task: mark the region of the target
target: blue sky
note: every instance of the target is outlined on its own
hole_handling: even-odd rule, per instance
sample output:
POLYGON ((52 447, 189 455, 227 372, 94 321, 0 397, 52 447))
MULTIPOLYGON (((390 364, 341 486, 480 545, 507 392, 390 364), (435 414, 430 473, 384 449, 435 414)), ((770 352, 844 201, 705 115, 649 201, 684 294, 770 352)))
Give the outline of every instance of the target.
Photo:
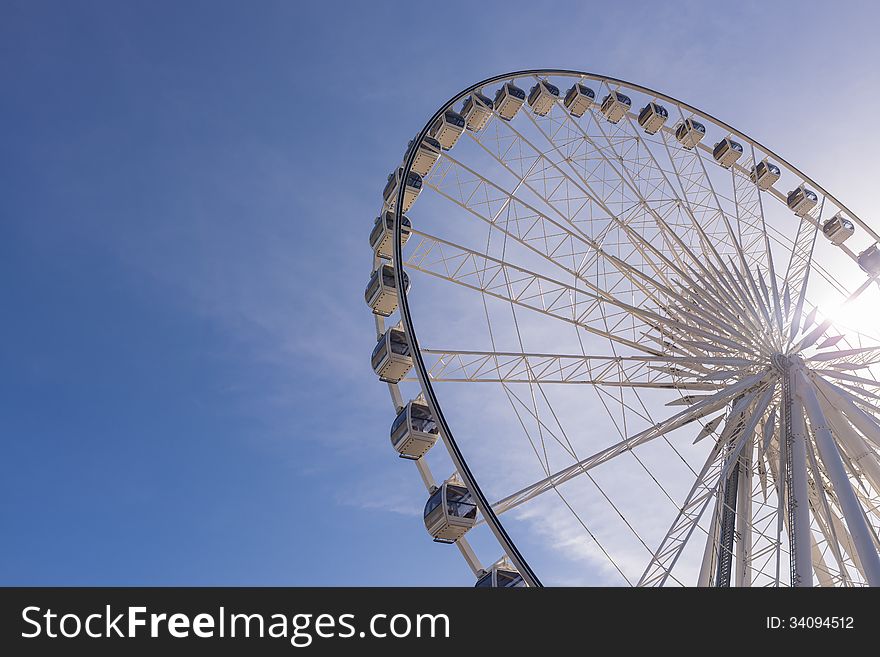
POLYGON ((876 216, 880 45, 874 33, 880 12, 869 3, 730 3, 446 2, 442 11, 429 3, 17 2, 0 1, 0 281, 0 463, 0 584, 240 584, 323 585, 468 584, 472 580, 456 550, 433 545, 413 512, 425 497, 413 468, 404 468, 387 445, 391 406, 368 366, 374 328, 361 296, 372 261, 366 240, 384 180, 411 137, 442 101, 473 81, 504 71, 546 66, 604 73, 664 91, 726 120, 790 159, 863 216, 876 216))

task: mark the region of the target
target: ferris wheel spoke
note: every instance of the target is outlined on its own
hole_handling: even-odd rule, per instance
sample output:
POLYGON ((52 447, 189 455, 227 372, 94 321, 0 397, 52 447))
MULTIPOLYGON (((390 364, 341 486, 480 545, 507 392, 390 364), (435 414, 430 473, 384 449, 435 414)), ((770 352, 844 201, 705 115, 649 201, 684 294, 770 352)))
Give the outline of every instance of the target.
MULTIPOLYGON (((851 429, 845 419, 838 414, 834 414, 835 408, 823 405, 823 410, 834 435, 842 443, 841 447, 845 454, 845 464, 853 480, 870 484, 871 489, 876 492, 880 490, 880 468, 877 455, 861 438, 856 432, 851 429)), ((872 513, 868 509, 873 507, 866 506, 870 497, 865 485, 855 491, 867 514, 872 513)))
MULTIPOLYGON (((421 352, 426 359, 427 370, 431 380, 439 382, 464 382, 587 384, 600 386, 711 391, 725 388, 724 382, 713 382, 707 374, 684 381, 687 366, 701 365, 722 367, 752 365, 747 359, 731 357, 686 358, 673 356, 635 356, 627 357, 602 355, 590 356, 536 353, 474 351, 470 350, 440 350, 423 348, 421 352)), ((707 370, 710 374, 721 371, 726 379, 731 372, 740 373, 746 370, 707 370)))
POLYGON ((729 235, 726 230, 719 228, 720 210, 706 203, 709 193, 704 181, 704 173, 695 151, 682 148, 675 139, 671 130, 660 130, 660 134, 665 151, 672 168, 673 178, 677 185, 676 192, 682 209, 688 217, 698 237, 705 258, 720 261, 721 257, 718 247, 723 248, 726 254, 732 251, 728 242, 729 235))
MULTIPOLYGON (((758 186, 757 175, 750 188, 750 192, 756 196, 758 209, 761 221, 760 225, 763 239, 764 251, 766 255, 766 277, 770 279, 770 289, 766 286, 765 271, 758 267, 757 273, 763 293, 768 299, 772 298, 773 310, 773 316, 778 330, 781 334, 783 330, 782 312, 778 287, 778 281, 773 253, 770 242, 769 230, 770 226, 766 220, 762 195, 758 186)), ((750 146, 753 166, 757 161, 754 145, 750 146)))
MULTIPOLYGON (((590 244, 580 235, 550 218, 542 211, 518 198, 514 191, 508 191, 485 178, 447 154, 424 181, 426 186, 472 215, 543 258, 546 263, 566 271, 576 270, 594 251, 590 244), (464 185, 460 179, 466 178, 464 185)), ((591 286, 601 293, 598 287, 591 286)))
MULTIPOLYGON (((591 312, 604 304, 650 325, 667 325, 689 334, 700 336, 736 351, 743 348, 742 342, 722 336, 712 330, 701 329, 680 321, 622 303, 611 298, 603 299, 591 292, 583 291, 556 280, 541 276, 531 271, 418 231, 412 233, 422 238, 407 262, 408 267, 517 304, 579 326, 620 343, 650 353, 655 351, 636 341, 623 338, 594 325, 607 319, 607 313, 588 322, 591 312), (574 317, 574 310, 589 301, 587 310, 574 317), (512 288, 511 281, 515 281, 516 292, 512 288), (482 288, 478 283, 482 277, 482 288)), ((712 324, 706 320, 698 320, 710 329, 727 326, 722 322, 712 324)), ((728 327, 728 333, 737 338, 746 339, 740 332, 728 327)), ((664 293, 681 298, 676 292, 664 289, 664 293)))
MULTIPOLYGON (((641 236, 637 239, 632 239, 634 235, 631 226, 637 223, 634 218, 644 214, 643 206, 649 211, 653 210, 639 194, 637 189, 632 189, 631 200, 625 201, 629 207, 616 211, 608 207, 606 199, 594 187, 595 183, 582 174, 571 165, 571 158, 563 156, 561 147, 555 144, 543 130, 542 134, 548 139, 551 147, 550 151, 542 151, 532 144, 523 134, 511 127, 507 126, 519 142, 528 145, 537 161, 541 161, 544 165, 538 169, 543 175, 546 170, 552 169, 556 177, 564 179, 567 185, 574 187, 579 195, 590 199, 600 205, 605 215, 609 217, 606 227, 601 235, 595 238, 596 248, 600 249, 599 244, 607 244, 607 233, 610 226, 627 227, 631 229, 625 232, 632 248, 642 256, 642 260, 655 274, 665 280, 667 271, 658 262, 645 257, 645 239, 641 236), (549 159, 549 154, 559 154, 559 161, 549 159)), ((622 259, 603 252, 603 256, 610 260, 625 274, 624 269, 645 279, 645 274, 640 270, 636 270, 626 264, 626 258, 622 259)), ((530 189, 574 225, 574 220, 557 207, 552 196, 530 185, 530 189)), ((499 162, 504 163, 499 157, 499 162)))
POLYGON ((861 409, 865 411, 874 418, 880 418, 880 405, 877 404, 880 402, 880 393, 869 391, 865 388, 844 382, 839 382, 839 388, 849 394, 851 401, 861 409))
POLYGON ((867 367, 880 363, 880 347, 875 346, 867 347, 821 352, 807 358, 807 362, 820 362, 827 363, 832 367, 839 364, 856 365, 860 368, 867 367))
POLYGON ((734 398, 756 388, 761 389, 768 381, 768 372, 763 372, 739 381, 707 397, 690 408, 672 416, 649 428, 619 442, 595 454, 565 468, 544 479, 528 486, 494 504, 493 508, 497 514, 506 512, 602 464, 610 461, 620 455, 714 412, 722 408, 734 398))
MULTIPOLYGON (((737 257, 742 268, 749 272, 750 266, 738 234, 731 225, 729 216, 723 207, 718 193, 706 167, 703 151, 710 152, 708 148, 701 143, 692 151, 700 165, 703 175, 703 188, 708 190, 708 198, 715 202, 707 205, 710 212, 716 212, 726 230, 728 241, 737 257)), ((735 186, 736 174, 732 167, 731 174, 735 186)), ((723 259, 719 257, 718 260, 722 267, 726 267, 723 259)), ((734 207, 739 211, 739 205, 733 200, 734 207)), ((734 267, 735 271, 739 274, 738 267, 734 267)), ((680 111, 681 119, 685 120, 683 115, 680 111)))
POLYGON ((759 327, 762 325, 760 317, 753 307, 759 302, 752 298, 751 294, 745 285, 741 286, 737 276, 733 274, 726 264, 722 261, 720 265, 720 270, 714 263, 710 263, 710 266, 715 269, 719 280, 723 282, 727 285, 728 291, 732 294, 738 305, 736 306, 748 320, 748 324, 751 328, 757 340, 762 343, 762 335, 759 327))
POLYGON ((750 155, 747 161, 742 165, 737 162, 731 168, 733 190, 739 240, 743 247, 743 251, 748 261, 746 269, 764 271, 775 277, 772 253, 766 238, 766 224, 760 190, 757 180, 750 180, 752 168, 757 162, 754 146, 749 145, 750 155))
MULTIPOLYGON (((646 278, 642 272, 634 268, 614 257, 605 255, 617 266, 617 268, 620 272, 625 274, 629 273, 628 277, 633 280, 640 277, 644 279, 646 278)), ((523 143, 529 143, 527 139, 523 135, 518 132, 514 131, 518 140, 523 143)), ((536 147, 532 146, 537 158, 546 158, 545 154, 540 153, 536 147)), ((643 280, 641 286, 643 291, 647 294, 649 294, 643 285, 651 280, 647 279, 648 280, 643 280)), ((550 162, 550 166, 556 167, 557 171, 564 174, 554 162, 550 162)), ((552 201, 545 197, 544 199, 548 204, 552 205, 552 201)), ((742 303, 741 306, 745 307, 749 307, 750 303, 742 303)), ((548 140, 552 142, 549 136, 545 133, 543 133, 548 140)), ((533 189, 536 194, 540 194, 539 190, 533 189)), ((641 203, 645 203, 647 202, 640 198, 641 203)), ((582 190, 586 194, 590 194, 586 190, 582 190)), ((533 117, 532 119, 533 123, 535 120, 533 117)), ((644 256, 644 251, 642 251, 642 255, 644 256)), ((719 273, 717 269, 715 273, 719 273)), ((637 281, 636 285, 640 285, 637 281)), ((657 271, 656 267, 653 268, 657 271)), ((638 249, 638 244, 636 244, 636 245, 638 249)), ((668 288, 666 291, 668 294, 668 288)))
MULTIPOLYGON (((619 148, 623 142, 632 148, 638 149, 638 145, 647 143, 651 138, 641 134, 634 121, 632 113, 628 112, 625 121, 621 121, 613 128, 608 128, 593 115, 593 124, 616 157, 619 161, 625 177, 632 188, 638 191, 638 180, 647 178, 652 181, 654 190, 660 194, 659 203, 668 203, 673 208, 685 209, 689 223, 676 224, 676 228, 685 235, 692 235, 698 239, 690 244, 699 244, 704 256, 709 257, 715 253, 706 239, 699 222, 692 212, 694 205, 689 203, 686 194, 680 194, 672 183, 666 170, 659 163, 652 148, 644 148, 642 158, 635 161, 619 148), (609 129, 615 133, 616 139, 609 133, 609 129), (624 129, 630 127, 629 133, 624 129)), ((673 167, 672 175, 680 182, 672 154, 667 150, 667 154, 673 167)), ((599 147, 584 131, 585 138, 589 139, 599 152, 604 152, 604 148, 599 147)), ((664 140, 669 131, 665 126, 659 133, 664 140)), ((611 87, 606 83, 607 92, 612 93, 611 87)), ((646 207, 650 207, 649 203, 645 200, 646 207)), ((685 190, 680 184, 678 189, 685 190)))
POLYGON ((649 299, 656 301, 656 293, 649 290, 656 285, 654 280, 619 258, 607 253, 587 236, 549 217, 545 213, 517 197, 515 191, 507 190, 484 178, 450 156, 446 156, 443 160, 448 168, 453 167, 460 169, 473 179, 476 189, 469 193, 462 193, 460 184, 442 185, 441 181, 450 177, 448 173, 434 175, 436 168, 426 183, 428 187, 527 248, 543 257, 547 262, 577 276, 579 280, 602 296, 612 298, 613 288, 602 288, 592 283, 578 271, 582 264, 591 254, 598 254, 611 263, 619 274, 632 282, 634 287, 623 291, 631 296, 636 288, 649 299), (572 262, 570 267, 564 266, 564 262, 572 262))
POLYGON ((731 257, 730 262, 731 268, 739 280, 741 287, 748 290, 756 308, 760 310, 759 324, 763 319, 763 327, 769 326, 771 322, 771 311, 766 297, 762 294, 751 270, 747 265, 744 269, 744 273, 740 269, 736 268, 731 257))
POLYGON ((720 273, 716 271, 712 273, 701 273, 690 267, 691 274, 700 284, 701 288, 695 288, 693 292, 703 300, 715 298, 717 302, 710 304, 726 317, 734 316, 734 320, 741 329, 749 334, 754 341, 760 342, 760 332, 749 315, 742 312, 743 302, 734 295, 728 286, 720 282, 720 273))
POLYGON ((816 217, 804 218, 800 222, 783 284, 783 295, 794 295, 793 299, 794 303, 787 312, 785 319, 789 333, 788 341, 793 342, 800 329, 800 321, 807 288, 814 250, 819 230, 821 216, 824 209, 825 198, 823 197, 816 217))
POLYGON ((864 377, 833 369, 823 368, 816 368, 813 371, 825 377, 828 377, 857 384, 865 388, 876 387, 880 386, 880 382, 870 378, 864 377))
MULTIPOLYGON (((666 272, 658 263, 645 257, 644 249, 639 243, 629 243, 630 252, 621 257, 608 251, 609 243, 604 231, 599 237, 592 237, 583 231, 575 218, 588 201, 601 207, 603 218, 607 216, 608 226, 619 224, 624 225, 630 223, 629 217, 638 214, 639 206, 635 198, 630 204, 630 208, 615 213, 585 178, 574 179, 557 161, 550 159, 549 154, 560 149, 551 142, 551 151, 542 151, 523 134, 507 123, 504 128, 513 134, 518 144, 527 146, 535 163, 541 164, 522 179, 523 185, 539 198, 563 221, 568 223, 597 253, 613 265, 623 277, 616 282, 618 287, 625 279, 650 297, 647 289, 654 285, 657 279, 665 280, 666 272), (639 268, 629 264, 627 260, 636 260, 635 254, 642 256, 638 260, 653 271, 654 277, 649 276, 639 268), (573 193, 578 202, 587 199, 572 212, 570 198, 573 193), (566 193, 559 195, 559 189, 564 189, 566 193), (548 185, 548 171, 552 182, 548 185), (539 174, 542 179, 533 181, 539 174)), ((478 143, 512 174, 518 174, 495 150, 487 147, 479 136, 471 134, 472 139, 478 143)), ((633 289, 625 289, 623 293, 631 293, 633 289)), ((623 243, 617 242, 614 246, 619 248, 623 243)))
POLYGON ((581 289, 456 244, 418 231, 412 232, 421 239, 409 256, 406 265, 408 269, 421 272, 543 314, 577 326, 589 332, 609 339, 622 345, 647 353, 660 354, 658 350, 646 346, 640 341, 629 339, 609 331, 605 323, 610 316, 616 315, 644 323, 646 315, 654 322, 658 316, 617 301, 612 297, 600 297, 593 292, 581 289), (613 313, 604 312, 603 306, 613 307, 613 313))
MULTIPOLYGON (((642 586, 660 586, 670 577, 681 553, 690 539, 706 508, 713 498, 720 500, 718 493, 721 486, 724 457, 723 443, 720 439, 715 445, 680 509, 678 515, 651 558, 637 585, 642 586)), ((718 551, 717 546, 719 527, 720 505, 716 503, 716 514, 713 518, 707 538, 707 549, 704 553, 703 565, 700 580, 709 575, 710 571, 713 567, 714 557, 718 551), (713 552, 711 557, 705 553, 709 551, 713 552)))
MULTIPOLYGON (((733 556, 733 526, 737 513, 745 524, 745 513, 750 505, 751 483, 750 474, 742 474, 742 467, 745 453, 745 463, 750 464, 751 449, 745 449, 746 444, 752 444, 758 422, 763 416, 774 394, 774 386, 770 385, 758 398, 759 389, 742 396, 734 403, 724 429, 703 469, 685 501, 677 518, 655 552, 640 581, 641 586, 662 585, 672 571, 709 502, 715 495, 728 490, 730 477, 736 478, 735 491, 741 480, 748 480, 748 486, 740 496, 747 494, 750 500, 737 510, 736 501, 729 507, 726 497, 720 508, 721 516, 716 538, 714 526, 709 534, 708 541, 720 541, 717 552, 718 558, 727 563, 729 579, 729 565, 733 556)), ((750 574, 750 558, 745 551, 745 540, 751 541, 749 529, 740 523, 741 533, 738 559, 739 581, 744 581, 750 574)), ((722 569, 719 565, 718 577, 723 579, 722 569)))
MULTIPOLYGON (((791 349, 792 352, 799 352, 804 350, 813 345, 832 325, 834 321, 829 318, 825 318, 818 326, 808 333, 796 344, 791 349)), ((866 280, 843 301, 842 308, 855 300, 867 289, 871 286, 875 279, 870 278, 866 280)))
MULTIPOLYGON (((666 207, 666 212, 674 211, 673 198, 664 198, 649 200, 640 188, 627 166, 627 158, 614 149, 614 142, 609 142, 621 167, 610 159, 584 127, 573 119, 568 113, 562 110, 563 119, 557 122, 557 133, 564 127, 570 128, 569 143, 578 144, 570 153, 564 153, 562 147, 556 143, 555 134, 549 130, 534 116, 529 117, 535 126, 559 157, 553 166, 570 172, 592 196, 598 200, 611 218, 598 241, 604 241, 606 235, 613 225, 625 231, 632 242, 634 232, 640 241, 649 242, 649 236, 634 231, 633 226, 641 226, 645 231, 650 223, 657 223, 662 220, 658 208, 666 207), (608 206, 612 195, 599 193, 597 182, 604 188, 605 175, 610 172, 621 180, 620 185, 626 187, 628 194, 625 198, 632 208, 630 212, 615 211, 608 206), (588 161, 593 158, 601 162, 601 166, 590 167, 588 161)), ((674 258, 681 259, 678 250, 671 248, 668 235, 661 234, 674 258)), ((600 123, 592 111, 588 119, 590 125, 602 130, 600 123)), ((656 191, 661 191, 659 181, 653 180, 648 183, 656 191)), ((660 275, 664 275, 663 270, 654 270, 660 275)), ((616 194, 617 188, 613 188, 611 192, 616 194)))

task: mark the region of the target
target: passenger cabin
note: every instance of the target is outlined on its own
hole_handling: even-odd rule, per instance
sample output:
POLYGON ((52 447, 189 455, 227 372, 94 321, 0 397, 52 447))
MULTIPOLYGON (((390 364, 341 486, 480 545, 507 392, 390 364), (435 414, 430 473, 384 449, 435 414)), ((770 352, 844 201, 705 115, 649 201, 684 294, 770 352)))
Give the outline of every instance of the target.
POLYGON ((773 186, 779 179, 781 175, 780 167, 764 159, 754 166, 750 175, 750 179, 762 190, 766 190, 773 186))
POLYGON ((478 92, 473 92, 464 102, 461 112, 462 117, 465 119, 467 129, 475 132, 481 130, 486 124, 492 115, 493 103, 489 98, 478 92))
POLYGON ((545 80, 541 80, 531 88, 528 98, 528 103, 536 114, 543 117, 549 113, 559 96, 559 89, 554 85, 545 80))
MULTIPOLYGON (((417 152, 411 170, 423 177, 427 175, 440 156, 441 154, 441 145, 439 141, 427 135, 418 145, 417 152)), ((407 150, 404 156, 404 161, 407 160, 415 146, 415 139, 409 141, 407 150)))
POLYGON ((513 119, 524 103, 526 96, 524 91, 512 83, 507 82, 497 91, 493 103, 495 110, 502 119, 509 121, 513 119))
POLYGON ((388 329, 379 339, 373 351, 371 360, 373 368, 381 381, 388 383, 397 383, 409 372, 413 364, 405 334, 401 326, 396 326, 388 329))
POLYGON ((816 193, 808 189, 803 185, 801 185, 787 194, 787 206, 799 217, 804 217, 807 213, 814 208, 818 201, 816 193))
POLYGON ((416 460, 423 456, 435 443, 439 434, 439 429, 427 405, 421 400, 411 400, 400 410, 391 427, 390 437, 392 445, 401 458, 416 460))
POLYGON ((475 588, 508 588, 525 587, 526 585, 521 575, 506 561, 499 564, 495 564, 487 571, 482 571, 475 584, 475 588))
POLYGON ((424 510, 424 520, 426 528, 436 542, 453 543, 460 539, 465 533, 475 525, 477 508, 472 496, 466 487, 454 478, 445 482, 438 488, 432 491, 424 510))
POLYGON ((831 243, 838 246, 844 243, 847 239, 853 235, 855 231, 855 227, 853 223, 840 212, 823 224, 822 229, 824 235, 831 243))
POLYGON ((607 120, 612 123, 618 123, 624 117, 631 106, 631 100, 628 96, 616 91, 611 91, 603 100, 600 110, 607 120))
POLYGON ((688 118, 678 125, 675 134, 676 138, 685 149, 692 150, 705 137, 706 129, 703 124, 691 118, 688 118))
POLYGON ((640 112, 638 118, 638 122, 645 132, 651 135, 656 134, 662 127, 668 118, 668 111, 662 106, 652 101, 647 104, 640 112))
MULTIPOLYGON (((386 317, 392 314, 397 308, 399 302, 394 269, 391 264, 383 264, 373 272, 365 291, 365 299, 374 314, 386 317)), ((408 277, 404 271, 404 287, 407 292, 410 286, 408 277)))
MULTIPOLYGON (((375 219, 374 226, 370 233, 369 240, 370 246, 378 257, 388 259, 393 258, 393 231, 394 213, 390 212, 385 212, 375 219)), ((410 236, 412 224, 407 215, 401 215, 401 244, 405 245, 410 236)))
POLYGON ((857 261, 861 269, 873 277, 880 276, 880 250, 878 250, 877 244, 873 244, 858 255, 857 261))
POLYGON ((439 142, 443 150, 450 150, 457 142, 464 130, 465 126, 465 119, 459 114, 452 110, 447 110, 435 121, 428 134, 439 142))
POLYGON ((566 108, 572 116, 579 118, 592 106, 595 99, 595 93, 592 89, 581 83, 575 83, 566 93, 563 103, 566 108))
MULTIPOLYGON (((410 171, 406 176, 403 203, 403 212, 407 212, 410 209, 420 193, 422 188, 422 180, 421 176, 413 171, 410 171)), ((395 208, 398 190, 398 183, 403 174, 402 166, 390 174, 383 192, 383 196, 387 211, 393 212, 395 208)))
POLYGON ((723 167, 729 169, 743 155, 743 148, 741 144, 729 138, 724 138, 713 147, 713 158, 723 167))

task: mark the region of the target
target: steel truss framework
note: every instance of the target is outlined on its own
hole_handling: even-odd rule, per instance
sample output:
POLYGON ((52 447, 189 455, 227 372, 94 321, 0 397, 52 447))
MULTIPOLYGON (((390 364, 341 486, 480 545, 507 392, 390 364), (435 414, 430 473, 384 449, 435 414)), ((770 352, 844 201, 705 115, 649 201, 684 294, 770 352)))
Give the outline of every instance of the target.
MULTIPOLYGON (((594 89, 597 102, 580 117, 572 116, 558 97, 546 115, 537 115, 526 103, 512 121, 502 120, 496 111, 479 131, 466 130, 457 146, 443 153, 423 181, 425 190, 409 214, 415 226, 405 248, 401 241, 402 185, 396 196, 394 262, 398 291, 405 271, 418 289, 420 279, 472 301, 484 316, 489 344, 422 346, 415 333, 425 325, 402 290, 398 311, 414 360, 414 376, 388 386, 396 411, 406 403, 401 388, 416 382, 437 422, 454 470, 475 497, 481 518, 529 586, 542 582, 511 537, 500 516, 553 494, 561 499, 584 534, 623 582, 647 586, 670 584, 713 586, 880 586, 880 386, 873 367, 880 363, 880 343, 860 333, 841 333, 821 310, 824 298, 850 304, 877 283, 855 269, 856 250, 843 243, 831 257, 821 231, 822 222, 838 212, 852 221, 864 242, 880 239, 871 227, 803 173, 743 133, 693 107, 652 90, 616 79, 573 71, 535 70, 497 76, 464 90, 441 107, 415 139, 419 144, 442 113, 478 90, 490 97, 507 80, 527 89, 540 80, 554 81, 562 91, 577 81, 594 89), (543 477, 490 502, 465 457, 469 436, 455 440, 446 417, 456 410, 441 403, 435 388, 453 384, 500 386, 543 471, 543 477), (650 544, 593 476, 605 465, 626 458, 649 474, 669 503, 669 529, 650 544), (552 399, 554 388, 576 384, 592 390, 619 436, 587 457, 576 447, 552 399), (573 484, 592 482, 597 498, 618 514, 644 549, 644 571, 630 573, 591 528, 594 520, 569 501, 573 484), (683 498, 671 494, 640 455, 639 447, 661 442, 687 466, 693 482, 683 498), (676 127, 690 117, 704 123, 710 136, 741 141, 744 153, 728 170, 717 165, 708 142, 686 150, 675 136, 676 127), (782 183, 814 189, 820 200, 801 218, 787 210, 782 183), (637 101, 662 103, 670 118, 652 135, 639 125, 637 101), (617 124, 606 119, 600 109, 601 98, 618 91, 634 99, 631 108, 617 124), (755 164, 766 158, 782 168, 781 182, 763 191, 750 174, 755 164), (688 434, 705 447, 702 464, 691 465, 676 446, 688 434), (575 333, 580 353, 558 347, 556 329, 575 333), (570 461, 560 468, 546 454, 550 442, 570 461), (497 347, 501 334, 514 336, 519 349, 497 347), (697 546, 695 568, 686 569, 688 546, 697 546), (500 325, 490 308, 506 308, 506 326, 500 325), (543 347, 526 351, 525 342, 543 347)), ((465 536, 456 543, 475 574, 483 564, 465 536)), ((428 490, 436 484, 427 458, 415 462, 428 490)), ((379 336, 390 321, 376 315, 379 336)), ((408 171, 416 157, 414 151, 401 165, 408 171)))

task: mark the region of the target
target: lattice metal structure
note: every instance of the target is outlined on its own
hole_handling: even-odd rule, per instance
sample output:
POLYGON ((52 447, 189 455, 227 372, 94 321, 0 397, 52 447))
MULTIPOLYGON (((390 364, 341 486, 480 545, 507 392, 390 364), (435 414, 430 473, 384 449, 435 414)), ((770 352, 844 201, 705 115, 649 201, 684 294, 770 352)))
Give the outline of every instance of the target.
POLYGON ((377 342, 372 364, 389 389, 395 413, 417 399, 420 416, 404 412, 392 431, 392 446, 415 464, 429 493, 425 525, 437 541, 455 542, 481 586, 577 582, 653 586, 880 586, 880 342, 876 317, 880 302, 878 232, 815 181, 746 134, 684 102, 641 86, 608 77, 568 70, 532 70, 492 77, 458 93, 429 118, 389 177, 371 239, 374 272, 393 264, 394 282, 374 276, 366 300, 374 310, 377 342), (858 327, 840 319, 848 313, 865 319, 858 327))

